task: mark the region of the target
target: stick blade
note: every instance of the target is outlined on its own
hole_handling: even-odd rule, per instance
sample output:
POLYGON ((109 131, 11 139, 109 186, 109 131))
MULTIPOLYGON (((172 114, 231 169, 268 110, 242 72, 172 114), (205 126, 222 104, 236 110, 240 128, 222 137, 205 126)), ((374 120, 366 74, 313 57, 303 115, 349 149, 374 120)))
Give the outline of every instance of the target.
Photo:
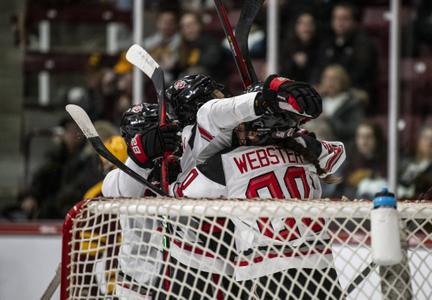
POLYGON ((97 137, 99 135, 98 134, 93 124, 85 110, 80 107, 80 106, 72 104, 68 104, 65 108, 66 110, 77 124, 79 126, 83 133, 86 137, 87 138, 97 137))
POLYGON ((150 78, 152 77, 155 70, 159 68, 159 64, 154 60, 148 52, 139 45, 135 44, 130 47, 126 53, 126 59, 132 64, 137 67, 142 71, 150 78))

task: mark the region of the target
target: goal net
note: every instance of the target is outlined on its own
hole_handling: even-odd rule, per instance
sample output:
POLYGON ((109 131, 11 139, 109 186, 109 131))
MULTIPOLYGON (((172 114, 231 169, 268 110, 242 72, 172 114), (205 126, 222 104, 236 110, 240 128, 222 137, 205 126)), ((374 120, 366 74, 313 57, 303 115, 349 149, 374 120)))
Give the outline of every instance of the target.
POLYGON ((370 213, 372 206, 370 201, 225 200, 183 200, 150 198, 134 199, 117 199, 99 198, 81 202, 70 211, 64 225, 61 283, 61 299, 429 299, 432 292, 432 258, 431 254, 432 214, 432 202, 398 202, 398 208, 401 219, 401 234, 404 257, 400 264, 392 266, 377 266, 373 263, 370 248, 370 213))

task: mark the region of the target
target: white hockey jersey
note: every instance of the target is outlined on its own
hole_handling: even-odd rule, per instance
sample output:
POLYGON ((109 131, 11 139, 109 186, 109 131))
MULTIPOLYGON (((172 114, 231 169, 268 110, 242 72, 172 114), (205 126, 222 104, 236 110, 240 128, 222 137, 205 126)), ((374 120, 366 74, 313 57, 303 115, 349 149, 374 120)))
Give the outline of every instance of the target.
MULTIPOLYGON (((176 187, 177 193, 187 197, 210 197, 243 198, 318 199, 321 195, 320 181, 314 166, 292 151, 272 146, 264 147, 241 147, 227 153, 214 156, 207 162, 191 171, 183 182, 176 187)), ((322 247, 318 244, 310 245, 313 241, 327 239, 326 234, 318 224, 312 224, 310 219, 296 219, 288 217, 281 219, 264 220, 260 219, 231 219, 235 226, 234 234, 237 256, 234 266, 235 279, 244 280, 267 275, 289 268, 323 268, 329 266, 332 261, 331 251, 322 247), (261 251, 264 246, 277 251, 261 251), (315 232, 306 230, 308 226, 314 228, 315 232)), ((319 158, 320 165, 327 175, 335 172, 345 159, 345 151, 342 143, 334 142, 321 142, 321 154, 319 158)), ((195 262, 200 258, 194 253, 195 262)), ((299 138, 299 143, 305 143, 299 138)))
POLYGON ((182 174, 179 175, 179 181, 182 181, 183 177, 194 167, 208 158, 226 148, 231 147, 232 130, 241 123, 251 121, 259 117, 255 114, 254 107, 254 101, 257 94, 258 93, 254 92, 230 98, 220 99, 215 99, 207 102, 197 111, 197 120, 196 124, 187 126, 182 130, 182 140, 183 154, 181 158, 181 162, 182 174))

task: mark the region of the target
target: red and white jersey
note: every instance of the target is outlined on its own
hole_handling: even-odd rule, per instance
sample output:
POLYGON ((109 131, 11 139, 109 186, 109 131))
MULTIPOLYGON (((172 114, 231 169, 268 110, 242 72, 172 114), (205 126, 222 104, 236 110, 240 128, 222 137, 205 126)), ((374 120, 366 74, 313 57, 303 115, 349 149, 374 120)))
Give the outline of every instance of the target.
MULTIPOLYGON (((175 187, 176 193, 180 196, 196 198, 203 197, 249 198, 308 199, 318 199, 321 195, 320 181, 314 166, 292 151, 272 146, 263 147, 240 147, 232 151, 213 157, 207 162, 190 171, 183 182, 175 187)), ((237 280, 245 280, 270 274, 291 268, 321 268, 328 267, 332 262, 331 250, 325 249, 319 244, 310 245, 313 241, 326 239, 327 235, 319 224, 311 224, 312 220, 306 218, 298 219, 288 217, 268 220, 244 218, 231 219, 235 226, 234 235, 237 254, 237 258, 234 264, 234 273, 237 280), (273 248, 278 247, 280 251, 262 251, 268 255, 264 257, 258 249, 265 246, 273 248), (308 227, 314 228, 315 232, 311 232, 308 227)), ((321 150, 319 161, 322 168, 329 174, 334 173, 346 158, 343 144, 338 142, 320 142, 321 150)), ((196 262, 199 258, 195 252, 194 257, 196 262)), ((299 137, 298 142, 303 143, 299 137)))
MULTIPOLYGON (((102 194, 106 197, 143 197, 148 189, 147 187, 133 179, 132 177, 121 170, 116 168, 110 171, 105 177, 103 181, 102 190, 102 194)), ((153 169, 147 169, 139 167, 131 158, 127 158, 125 165, 143 177, 147 179, 153 169)))
POLYGON ((194 167, 208 158, 226 148, 231 148, 232 131, 241 123, 251 121, 259 117, 255 114, 254 107, 254 101, 257 93, 255 92, 229 98, 211 100, 204 104, 197 112, 197 120, 196 124, 187 126, 182 130, 182 143, 183 153, 181 160, 182 174, 179 175, 179 181, 194 167))
POLYGON ((226 185, 228 198, 257 198, 264 199, 268 198, 287 199, 318 199, 321 195, 321 189, 319 178, 313 165, 305 161, 303 157, 290 150, 272 146, 264 147, 240 147, 228 153, 222 155, 222 161, 225 174, 226 185))
MULTIPOLYGON (((312 164, 305 161, 303 157, 290 150, 284 149, 274 146, 243 146, 229 152, 216 155, 202 164, 190 171, 184 176, 184 180, 171 186, 172 193, 181 197, 199 198, 203 197, 214 198, 220 197, 231 198, 247 198, 258 197, 262 198, 311 199, 321 198, 321 190, 316 169, 312 164), (251 179, 272 171, 275 175, 266 175, 271 178, 295 177, 295 188, 288 189, 286 185, 275 189, 271 188, 251 190, 247 188, 251 179), (303 168, 305 174, 310 176, 303 176, 303 170, 295 172, 296 168, 303 168)), ((321 177, 335 173, 343 163, 346 157, 344 145, 340 142, 317 141, 320 153, 318 160, 321 167, 325 172, 321 177)), ((304 146, 308 146, 302 136, 295 139, 304 146)))

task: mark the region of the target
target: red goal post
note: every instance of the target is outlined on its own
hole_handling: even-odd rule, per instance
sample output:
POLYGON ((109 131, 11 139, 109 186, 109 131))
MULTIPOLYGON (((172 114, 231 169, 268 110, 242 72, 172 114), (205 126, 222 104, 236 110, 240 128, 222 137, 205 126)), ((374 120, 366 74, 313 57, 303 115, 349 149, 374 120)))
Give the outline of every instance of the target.
POLYGON ((183 200, 163 198, 121 199, 97 198, 80 202, 68 214, 64 222, 63 239, 61 285, 61 299, 104 299, 111 297, 130 299, 161 299, 168 296, 178 299, 192 297, 214 299, 245 298, 258 299, 268 297, 279 299, 289 296, 293 299, 304 299, 324 296, 328 299, 378 299, 428 299, 432 291, 432 258, 431 253, 432 237, 432 202, 406 201, 397 203, 401 219, 401 234, 405 257, 400 265, 389 267, 378 267, 373 264, 370 249, 369 215, 372 205, 370 201, 315 200, 311 201, 289 200, 183 200))

